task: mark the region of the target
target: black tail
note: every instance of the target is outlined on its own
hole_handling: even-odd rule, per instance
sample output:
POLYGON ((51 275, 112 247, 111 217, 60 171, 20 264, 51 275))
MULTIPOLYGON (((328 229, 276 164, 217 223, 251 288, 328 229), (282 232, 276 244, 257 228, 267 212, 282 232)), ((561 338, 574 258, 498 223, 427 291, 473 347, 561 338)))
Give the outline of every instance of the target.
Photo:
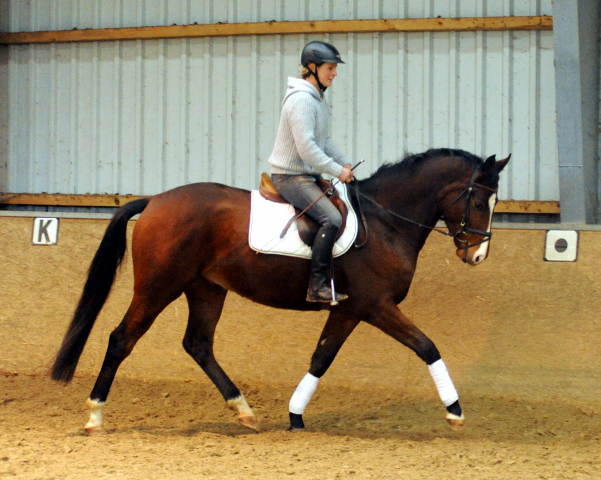
POLYGON ((149 202, 150 198, 144 198, 127 203, 116 212, 108 226, 100 245, 91 263, 83 292, 59 351, 55 358, 51 371, 52 379, 68 383, 73 378, 79 359, 96 319, 108 296, 115 278, 116 272, 122 261, 126 251, 126 235, 128 221, 135 215, 142 212, 149 202))

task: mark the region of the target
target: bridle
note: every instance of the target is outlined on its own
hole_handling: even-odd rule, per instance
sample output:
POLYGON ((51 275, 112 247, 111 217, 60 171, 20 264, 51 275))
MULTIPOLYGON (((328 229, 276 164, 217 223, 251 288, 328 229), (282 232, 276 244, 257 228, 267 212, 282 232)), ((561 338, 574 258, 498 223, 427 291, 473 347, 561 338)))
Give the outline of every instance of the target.
POLYGON ((471 199, 474 194, 474 188, 477 187, 491 191, 493 193, 497 193, 498 189, 491 188, 479 183, 475 183, 475 179, 479 172, 481 167, 479 166, 474 171, 467 187, 460 193, 456 199, 443 210, 440 218, 444 220, 444 215, 463 195, 467 193, 467 197, 462 219, 458 230, 453 234, 448 233, 448 235, 464 245, 459 249, 465 250, 465 257, 467 257, 467 252, 469 248, 483 244, 490 241, 492 236, 492 231, 485 231, 473 228, 468 225, 471 203, 471 199), (469 244, 467 239, 460 238, 461 235, 470 233, 479 235, 484 237, 481 241, 469 244))
POLYGON ((418 222, 398 214, 383 206, 373 199, 359 191, 359 183, 355 178, 355 186, 348 185, 355 191, 361 218, 366 232, 366 239, 360 244, 355 244, 355 247, 360 248, 364 246, 367 242, 368 228, 365 216, 359 198, 363 197, 392 216, 399 218, 407 222, 436 232, 451 237, 464 245, 460 249, 465 251, 465 257, 469 248, 489 242, 492 236, 492 232, 476 229, 469 226, 469 219, 471 199, 474 194, 474 188, 483 188, 497 194, 498 190, 491 188, 474 181, 480 171, 481 165, 474 170, 469 183, 447 207, 445 207, 439 219, 445 220, 444 216, 447 211, 460 200, 463 196, 467 194, 466 204, 464 210, 459 229, 453 233, 442 230, 438 228, 422 224, 418 222), (470 244, 467 239, 459 238, 464 234, 470 234, 470 233, 479 235, 485 237, 480 241, 470 244))

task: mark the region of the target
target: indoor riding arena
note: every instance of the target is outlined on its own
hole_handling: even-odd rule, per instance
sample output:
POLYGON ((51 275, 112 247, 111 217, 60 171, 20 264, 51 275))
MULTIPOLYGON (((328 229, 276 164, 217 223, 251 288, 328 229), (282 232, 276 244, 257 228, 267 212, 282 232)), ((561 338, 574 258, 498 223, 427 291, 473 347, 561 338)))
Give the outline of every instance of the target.
MULTIPOLYGON (((596 0, 417 1, 149 0, 0 0, 0 413, 0 478, 45 479, 103 478, 328 479, 601 479, 601 220, 599 162, 601 151, 600 26, 601 7, 596 0), (260 433, 243 427, 214 384, 182 347, 189 314, 185 295, 167 306, 120 367, 104 409, 104 431, 88 434, 84 428, 91 414, 86 403, 103 363, 110 335, 125 316, 133 296, 132 237, 138 216, 128 222, 126 257, 81 355, 73 381, 64 385, 48 375, 81 295, 89 267, 115 211, 128 202, 196 182, 213 182, 256 191, 274 145, 287 78, 299 74, 300 51, 311 39, 335 44, 345 62, 328 92, 331 138, 353 164, 366 159, 354 172, 359 180, 368 178, 382 165, 431 148, 461 149, 482 157, 511 158, 500 177, 487 260, 474 267, 462 262, 452 238, 432 230, 421 252, 409 292, 399 307, 437 346, 458 392, 465 419, 463 428, 452 430, 427 365, 408 348, 367 323, 360 323, 344 344, 305 409, 305 431, 289 431, 289 401, 307 372, 329 312, 275 309, 229 291, 215 335, 214 356, 245 397, 260 423, 260 433)), ((449 232, 442 218, 436 228, 449 232)))

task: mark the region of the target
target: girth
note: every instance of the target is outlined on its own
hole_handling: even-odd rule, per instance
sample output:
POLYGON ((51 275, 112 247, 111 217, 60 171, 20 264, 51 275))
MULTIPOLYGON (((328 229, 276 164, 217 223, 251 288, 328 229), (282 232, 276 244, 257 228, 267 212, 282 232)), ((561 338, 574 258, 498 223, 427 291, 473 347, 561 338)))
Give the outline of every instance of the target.
MULTIPOLYGON (((318 223, 307 214, 302 214, 296 221, 299 235, 302 241, 311 247, 316 234, 320 227, 318 223)), ((283 203, 287 204, 290 203, 280 195, 273 184, 269 174, 262 172, 259 190, 261 196, 268 200, 278 203, 283 203)), ((342 225, 338 233, 337 240, 342 235, 345 230, 348 212, 346 204, 341 200, 337 191, 333 189, 333 194, 328 198, 342 215, 342 225)), ((324 193, 332 186, 328 181, 321 179, 317 184, 324 193)), ((295 208, 297 215, 301 211, 295 208)))

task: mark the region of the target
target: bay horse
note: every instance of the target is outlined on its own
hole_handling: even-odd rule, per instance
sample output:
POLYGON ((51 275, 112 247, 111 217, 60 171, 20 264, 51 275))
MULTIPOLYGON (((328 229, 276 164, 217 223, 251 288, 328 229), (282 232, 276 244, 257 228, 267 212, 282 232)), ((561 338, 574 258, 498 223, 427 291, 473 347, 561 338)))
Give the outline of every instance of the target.
MULTIPOLYGON (((133 299, 122 321, 111 334, 103 364, 87 403, 91 416, 85 428, 88 433, 103 432, 102 410, 119 366, 162 311, 183 293, 187 299, 190 314, 182 345, 213 382, 243 426, 259 431, 259 423, 243 395, 217 362, 213 352, 214 333, 229 289, 253 301, 272 307, 304 311, 320 309, 321 305, 305 301, 310 261, 300 258, 256 253, 248 246, 250 191, 213 183, 198 183, 179 187, 155 196, 132 201, 116 211, 92 260, 82 294, 51 370, 52 379, 67 383, 72 379, 79 359, 95 321, 107 298, 126 250, 126 224, 135 214, 141 214, 135 225, 132 241, 134 280, 133 299)), ((359 322, 364 321, 378 328, 415 352, 428 366, 440 397, 447 410, 447 420, 452 428, 460 429, 465 421, 456 390, 436 345, 397 308, 407 294, 415 271, 418 254, 439 219, 443 219, 454 242, 459 259, 470 265, 478 265, 488 256, 492 217, 497 198, 499 175, 509 160, 483 159, 462 150, 434 149, 417 155, 408 155, 400 162, 382 165, 374 174, 351 187, 351 200, 356 211, 361 211, 366 227, 360 230, 364 248, 353 248, 334 261, 334 269, 337 287, 349 295, 347 300, 332 308, 312 357, 309 370, 298 386, 290 401, 290 430, 304 429, 302 415, 320 379, 326 372, 343 344, 359 322)))

